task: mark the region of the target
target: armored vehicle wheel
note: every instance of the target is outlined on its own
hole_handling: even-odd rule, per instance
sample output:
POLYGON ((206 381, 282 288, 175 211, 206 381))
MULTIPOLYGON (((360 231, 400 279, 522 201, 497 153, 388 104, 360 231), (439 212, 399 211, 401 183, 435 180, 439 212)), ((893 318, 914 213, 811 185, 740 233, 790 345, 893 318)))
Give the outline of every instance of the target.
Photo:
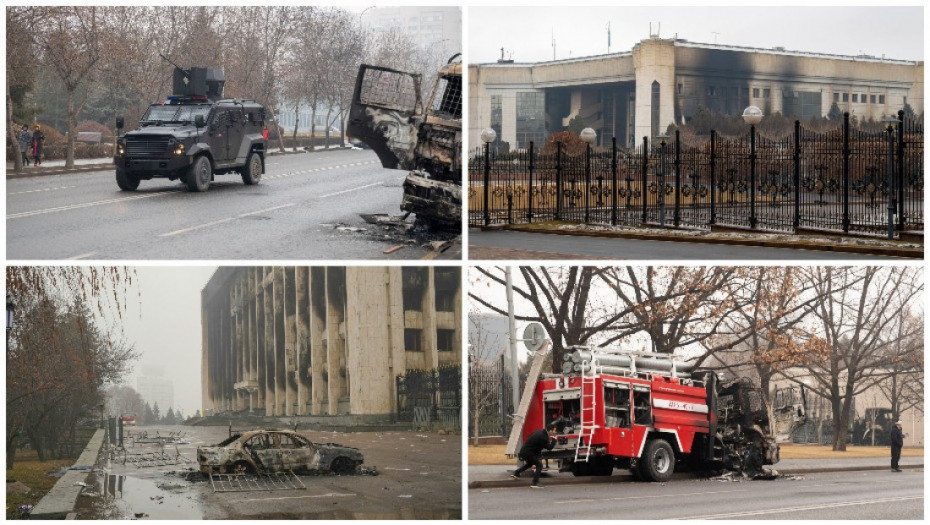
POLYGON ((354 472, 356 468, 355 462, 344 456, 339 456, 333 460, 330 466, 331 473, 340 474, 349 474, 354 472))
POLYGON ((186 176, 186 183, 190 192, 200 192, 205 191, 209 188, 212 174, 212 167, 209 159, 205 156, 199 156, 190 167, 186 176))
POLYGON ((262 159, 257 153, 253 152, 250 155, 241 173, 242 179, 245 185, 254 185, 260 182, 262 174, 262 159))
POLYGON ((667 441, 660 439, 653 439, 647 443, 642 456, 638 462, 639 472, 643 479, 651 481, 662 482, 669 480, 674 470, 675 458, 674 451, 667 441))
POLYGON ((139 179, 134 176, 127 174, 123 169, 116 169, 116 180, 120 189, 124 191, 133 191, 137 189, 140 183, 139 179))

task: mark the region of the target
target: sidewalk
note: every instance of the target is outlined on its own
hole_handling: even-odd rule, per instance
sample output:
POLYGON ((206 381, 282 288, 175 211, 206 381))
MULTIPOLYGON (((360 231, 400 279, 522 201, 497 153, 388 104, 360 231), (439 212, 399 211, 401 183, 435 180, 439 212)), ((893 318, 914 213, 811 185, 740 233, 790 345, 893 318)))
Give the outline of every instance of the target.
MULTIPOLYGON (((802 475, 806 473, 838 471, 849 470, 871 470, 890 469, 890 456, 879 458, 819 459, 803 459, 783 460, 772 467, 780 473, 786 475, 802 475)), ((510 478, 510 472, 514 470, 516 463, 503 465, 473 465, 468 467, 468 477, 469 489, 475 483, 486 486, 480 482, 490 482, 495 486, 500 482, 511 483, 521 483, 521 481, 510 478)), ((568 483, 576 477, 567 472, 561 473, 556 470, 552 470, 544 473, 549 482, 555 481, 568 483)), ((900 464, 902 468, 913 468, 922 467, 924 461, 922 457, 901 457, 900 464)), ((626 470, 615 470, 612 477, 598 477, 584 478, 588 481, 596 480, 600 482, 607 482, 612 478, 621 481, 629 477, 626 470)), ((682 476, 691 477, 690 473, 682 476)), ((551 465, 555 467, 554 461, 551 465)))

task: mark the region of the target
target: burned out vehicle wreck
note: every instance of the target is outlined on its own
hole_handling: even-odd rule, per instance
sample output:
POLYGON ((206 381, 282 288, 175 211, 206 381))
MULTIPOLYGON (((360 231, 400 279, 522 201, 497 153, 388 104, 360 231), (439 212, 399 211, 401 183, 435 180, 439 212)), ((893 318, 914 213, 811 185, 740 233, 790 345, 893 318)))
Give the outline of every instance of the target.
POLYGON ((219 474, 265 474, 279 472, 289 472, 311 474, 355 474, 363 462, 363 454, 356 448, 330 443, 315 443, 295 431, 275 430, 254 430, 249 432, 234 433, 227 439, 215 446, 197 447, 197 457, 200 470, 204 475, 219 474))
POLYGON ((416 214, 418 221, 433 228, 458 231, 461 223, 461 198, 462 168, 461 163, 462 67, 460 55, 455 55, 439 70, 428 98, 424 102, 421 90, 421 75, 363 63, 358 73, 348 125, 349 134, 372 148, 385 168, 408 170, 401 210, 416 214))

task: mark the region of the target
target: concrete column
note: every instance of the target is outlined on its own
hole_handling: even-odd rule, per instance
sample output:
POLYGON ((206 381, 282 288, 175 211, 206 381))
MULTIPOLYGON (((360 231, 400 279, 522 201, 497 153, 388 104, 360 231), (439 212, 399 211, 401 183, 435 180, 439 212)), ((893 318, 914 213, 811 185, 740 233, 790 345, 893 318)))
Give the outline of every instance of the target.
POLYGON ((284 267, 282 271, 284 279, 284 302, 285 326, 284 334, 285 338, 285 366, 286 388, 286 401, 285 414, 289 416, 297 414, 297 392, 297 328, 295 279, 296 267, 284 267))
POLYGON ((202 339, 201 358, 201 408, 202 414, 207 410, 213 410, 213 400, 210 394, 212 387, 212 379, 209 373, 211 362, 209 352, 211 348, 209 334, 210 325, 209 320, 209 313, 207 308, 205 291, 201 291, 201 335, 202 339))
POLYGON ((335 415, 339 413, 339 403, 343 396, 345 388, 345 378, 343 377, 345 364, 345 352, 344 329, 345 310, 344 297, 340 291, 340 278, 343 273, 341 269, 327 266, 326 289, 327 293, 326 310, 328 392, 328 414, 335 415))
POLYGON ((235 384, 240 382, 243 376, 242 372, 243 366, 243 327, 242 325, 243 317, 241 313, 242 289, 242 280, 241 276, 237 276, 233 286, 233 297, 231 306, 233 315, 234 327, 234 339, 232 347, 232 355, 234 366, 233 391, 234 405, 234 410, 238 411, 243 409, 243 396, 241 391, 235 389, 235 384))
POLYGON ((346 269, 346 303, 354 306, 346 309, 346 367, 348 371, 348 392, 351 414, 390 414, 392 405, 392 386, 389 326, 387 320, 389 316, 388 295, 375 292, 384 289, 389 278, 388 268, 370 267, 351 267, 346 269))
POLYGON ((273 267, 273 274, 272 293, 274 324, 274 353, 275 365, 274 369, 275 379, 275 415, 280 416, 286 414, 287 393, 286 380, 285 320, 284 309, 284 272, 282 267, 273 267))
POLYGON ((771 104, 771 108, 768 114, 784 113, 783 107, 783 95, 782 86, 776 82, 772 82, 770 86, 771 104))
POLYGON ((388 306, 388 314, 387 318, 391 357, 389 362, 391 369, 390 379, 391 383, 391 413, 397 413, 396 377, 405 373, 406 367, 406 357, 404 337, 404 316, 402 286, 403 282, 402 275, 402 267, 396 266, 387 267, 389 277, 386 291, 388 306))
POLYGON ((459 284, 455 292, 453 303, 454 322, 453 352, 455 355, 455 363, 462 363, 463 336, 462 329, 462 297, 463 287, 462 274, 464 273, 460 268, 459 273, 459 284))
POLYGON ((434 267, 427 267, 427 284, 425 292, 422 297, 423 333, 423 338, 422 342, 428 368, 435 368, 439 366, 439 359, 437 341, 437 330, 435 300, 435 276, 434 267))
POLYGON ((275 415, 275 408, 276 404, 275 395, 274 334, 274 321, 271 283, 273 279, 272 267, 264 267, 262 278, 263 304, 264 330, 264 346, 263 344, 265 379, 265 409, 268 416, 275 415))
POLYGON ((309 331, 310 317, 308 296, 309 288, 309 268, 300 266, 296 271, 295 285, 296 291, 297 341, 298 354, 297 359, 297 398, 298 408, 297 415, 307 415, 310 398, 310 390, 309 331))
POLYGON ((326 270, 322 267, 315 267, 310 269, 309 287, 310 309, 310 354, 310 380, 311 390, 310 395, 311 415, 323 415, 323 409, 328 390, 325 377, 327 369, 326 312, 326 293, 325 278, 326 270))
POLYGON ((653 82, 658 82, 660 90, 659 105, 658 134, 664 132, 668 125, 674 123, 675 63, 675 48, 673 40, 649 39, 642 41, 633 48, 633 57, 636 89, 635 118, 636 141, 638 145, 644 136, 652 137, 652 98, 653 82))

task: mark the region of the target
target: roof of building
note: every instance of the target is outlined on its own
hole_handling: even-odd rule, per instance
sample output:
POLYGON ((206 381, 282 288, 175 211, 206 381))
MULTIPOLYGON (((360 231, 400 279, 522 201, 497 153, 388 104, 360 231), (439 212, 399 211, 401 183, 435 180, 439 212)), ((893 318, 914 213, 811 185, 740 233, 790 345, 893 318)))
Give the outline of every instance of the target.
MULTIPOLYGON (((665 41, 672 41, 676 47, 684 47, 739 52, 773 54, 778 55, 851 61, 885 63, 903 65, 917 65, 923 61, 906 60, 875 56, 864 54, 854 56, 848 55, 789 50, 782 47, 764 48, 745 46, 691 42, 685 39, 676 38, 665 41)), ((593 55, 563 59, 532 62, 525 62, 503 61, 473 64, 485 67, 489 66, 502 67, 519 67, 561 64, 632 56, 632 51, 621 52, 593 55)))

